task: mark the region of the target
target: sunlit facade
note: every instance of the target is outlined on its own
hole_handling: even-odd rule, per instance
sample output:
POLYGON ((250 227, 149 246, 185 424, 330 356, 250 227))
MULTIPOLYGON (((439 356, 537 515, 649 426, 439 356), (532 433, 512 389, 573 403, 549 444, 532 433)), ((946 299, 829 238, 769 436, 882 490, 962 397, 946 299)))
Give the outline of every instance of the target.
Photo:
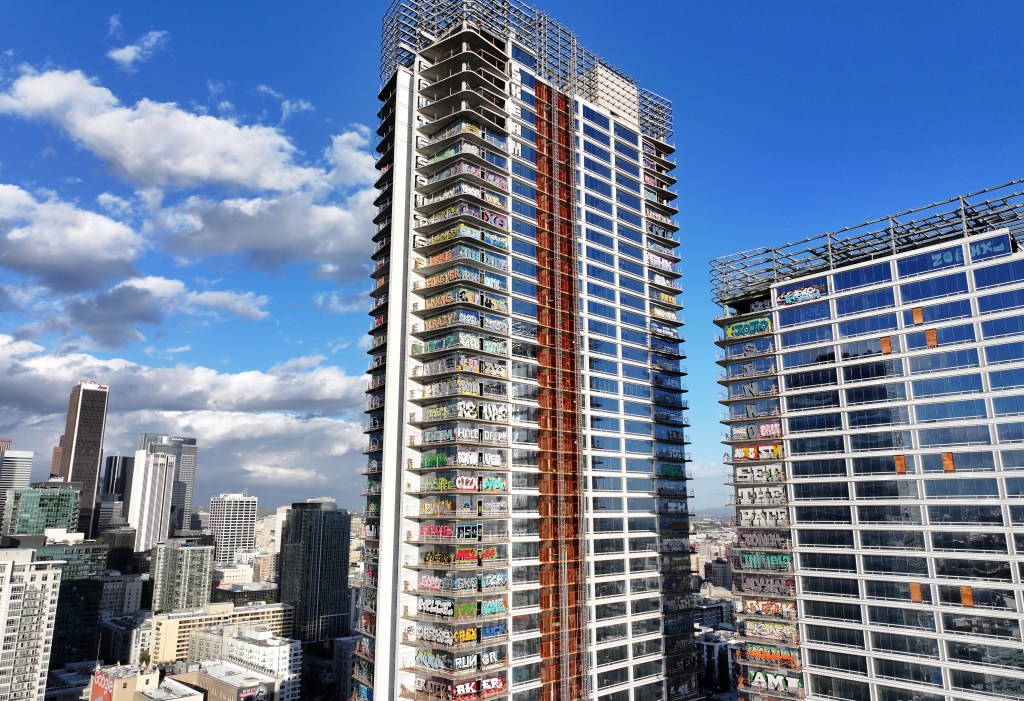
POLYGON ((686 425, 673 176, 670 105, 579 46, 575 35, 536 10, 514 2, 396 3, 385 18, 377 223, 367 415, 365 584, 358 600, 357 698, 650 701, 688 698, 696 692, 689 591, 686 425))

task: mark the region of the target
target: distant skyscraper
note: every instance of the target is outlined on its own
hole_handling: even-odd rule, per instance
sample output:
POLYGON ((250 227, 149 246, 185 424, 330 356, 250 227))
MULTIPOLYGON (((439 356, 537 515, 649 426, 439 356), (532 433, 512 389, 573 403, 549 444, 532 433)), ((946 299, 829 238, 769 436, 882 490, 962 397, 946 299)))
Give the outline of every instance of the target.
POLYGON ((82 483, 82 494, 78 530, 90 538, 94 533, 94 512, 103 446, 108 399, 108 387, 90 382, 80 382, 71 392, 68 409, 66 426, 62 441, 61 459, 57 475, 68 481, 73 481, 82 483))
POLYGON ((196 539, 172 538, 155 546, 153 550, 152 567, 153 595, 152 610, 156 613, 185 609, 199 608, 209 603, 211 594, 214 547, 200 545, 196 539))
POLYGON ((288 513, 282 532, 280 557, 281 569, 280 581, 282 602, 293 606, 295 610, 293 636, 304 642, 314 642, 347 635, 349 615, 348 568, 351 519, 347 511, 337 510, 334 502, 294 503, 288 513))
POLYGON ((45 691, 61 576, 61 566, 54 563, 36 561, 32 549, 0 549, 0 637, 4 642, 5 652, 0 655, 0 699, 7 701, 36 701, 43 698, 45 691))
POLYGON ((257 509, 257 497, 238 493, 228 493, 215 496, 211 500, 209 520, 209 527, 215 538, 215 563, 220 564, 232 564, 234 553, 239 550, 252 550, 255 545, 254 533, 257 509))
POLYGON ((55 477, 60 475, 60 468, 64 439, 63 435, 59 437, 58 445, 53 447, 51 457, 50 476, 55 477))
POLYGON ((169 453, 157 453, 139 449, 135 456, 134 463, 125 484, 128 523, 137 530, 135 552, 143 552, 152 548, 154 544, 167 538, 169 533, 170 511, 174 469, 174 455, 169 453))
POLYGON ((126 520, 126 515, 123 501, 119 500, 116 495, 110 494, 102 494, 96 504, 97 518, 97 534, 102 534, 112 523, 126 520))
POLYGON ((59 528, 72 532, 78 524, 80 493, 79 484, 50 481, 35 484, 30 487, 7 490, 7 507, 3 515, 1 535, 42 535, 48 528, 59 528))
POLYGON ((13 443, 12 439, 8 438, 4 438, 0 437, 0 454, 12 448, 13 443))
POLYGON ((131 470, 134 462, 134 454, 126 456, 122 455, 112 455, 106 457, 98 489, 98 495, 113 495, 123 502, 127 475, 131 470))
POLYGON ((98 625, 107 557, 107 544, 83 540, 82 534, 50 530, 46 536, 29 536, 22 538, 19 547, 35 549, 37 561, 58 562, 62 571, 60 592, 57 601, 55 624, 49 669, 58 669, 69 663, 96 659, 99 643, 100 630, 98 625))
MULTIPOLYGON (((0 527, 4 522, 6 505, 9 490, 23 489, 29 486, 34 454, 32 451, 15 451, 8 448, 0 451, 0 527)), ((7 445, 11 445, 8 440, 7 445)))
POLYGON ((139 440, 138 449, 152 449, 158 452, 169 451, 174 454, 176 461, 172 499, 172 529, 177 530, 189 529, 193 502, 198 450, 196 438, 152 433, 141 433, 139 440))

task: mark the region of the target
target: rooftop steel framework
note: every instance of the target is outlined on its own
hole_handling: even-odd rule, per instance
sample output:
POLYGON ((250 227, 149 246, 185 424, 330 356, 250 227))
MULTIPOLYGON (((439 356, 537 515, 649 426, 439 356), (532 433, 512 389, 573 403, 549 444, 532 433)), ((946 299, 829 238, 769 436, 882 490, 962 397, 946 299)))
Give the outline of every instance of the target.
POLYGON ((383 19, 382 34, 381 79, 386 82, 399 66, 410 66, 415 53, 467 24, 478 27, 504 40, 512 38, 537 58, 537 75, 566 93, 592 99, 596 88, 591 78, 599 67, 613 74, 636 89, 637 95, 623 94, 629 100, 636 99, 640 130, 647 136, 665 142, 672 136, 672 108, 669 100, 637 85, 637 81, 581 46, 576 34, 541 11, 518 0, 394 0, 383 19))
POLYGON ((710 262, 713 298, 716 303, 725 304, 766 290, 775 282, 800 277, 897 253, 919 247, 1007 228, 1019 243, 1024 233, 1024 178, 1008 183, 903 212, 889 215, 873 221, 774 247, 757 248, 715 259, 710 262))

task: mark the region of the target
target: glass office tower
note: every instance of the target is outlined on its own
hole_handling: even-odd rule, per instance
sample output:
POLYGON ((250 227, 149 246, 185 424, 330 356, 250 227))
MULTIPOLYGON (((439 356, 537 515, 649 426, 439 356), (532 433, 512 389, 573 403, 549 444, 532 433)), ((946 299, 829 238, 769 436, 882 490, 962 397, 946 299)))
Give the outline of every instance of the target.
POLYGON ((1017 182, 797 243, 736 254, 711 262, 715 300, 723 306, 718 343, 727 462, 732 466, 737 518, 734 580, 742 599, 741 699, 831 698, 882 701, 945 701, 1024 698, 1024 591, 1024 255, 1017 244, 1024 227, 1024 188, 1017 182))
POLYGON ((545 15, 516 1, 397 2, 384 18, 377 224, 366 433, 366 580, 358 604, 357 686, 359 698, 652 701, 693 695, 694 677, 689 572, 685 412, 673 175, 670 105, 578 45, 577 37, 545 15))

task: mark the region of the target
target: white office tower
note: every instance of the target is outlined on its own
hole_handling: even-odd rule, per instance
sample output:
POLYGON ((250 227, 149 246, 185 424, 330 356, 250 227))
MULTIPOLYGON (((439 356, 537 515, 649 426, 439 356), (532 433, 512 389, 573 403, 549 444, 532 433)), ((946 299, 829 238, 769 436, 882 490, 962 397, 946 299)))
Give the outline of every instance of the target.
POLYGON ((229 661, 251 670, 261 672, 282 681, 278 701, 297 701, 300 697, 300 687, 302 660, 302 648, 299 640, 276 636, 266 626, 249 626, 230 625, 221 627, 212 627, 192 633, 189 648, 189 659, 195 661, 220 659, 229 661))
POLYGON ((365 578, 357 605, 357 697, 379 699, 504 699, 514 701, 659 701, 689 698, 698 692, 691 612, 686 426, 679 310, 680 277, 671 138, 671 105, 581 46, 575 34, 540 11, 513 0, 398 0, 384 17, 380 127, 367 401, 365 578))
POLYGON ((62 562, 34 562, 35 551, 30 549, 0 549, 0 635, 2 639, 2 651, 0 655, 0 699, 7 701, 37 701, 43 698, 45 692, 61 577, 62 562))
POLYGON ((733 580, 741 598, 740 700, 787 699, 890 701, 976 701, 1024 698, 1024 253, 1019 246, 1024 228, 1024 184, 1016 182, 794 243, 742 252, 712 261, 713 290, 724 314, 719 318, 725 433, 735 488, 737 535, 733 580))
POLYGON ((226 493, 215 496, 211 499, 209 527, 215 539, 215 564, 231 565, 234 561, 234 552, 242 550, 252 550, 255 546, 255 528, 257 509, 257 497, 239 493, 226 493))
POLYGON ((134 463, 126 479, 125 494, 127 509, 127 519, 130 525, 136 529, 135 552, 143 552, 150 550, 155 544, 164 540, 168 537, 170 526, 170 513, 175 461, 173 454, 138 450, 135 455, 134 463))
POLYGON ((4 512, 9 490, 20 489, 25 489, 29 486, 34 455, 33 451, 17 451, 9 449, 0 451, 0 528, 4 523, 4 512))
POLYGON ((142 433, 139 438, 138 449, 172 453, 175 457, 175 471, 172 498, 172 529, 176 531, 190 529, 190 518, 192 513, 198 451, 197 440, 193 437, 174 436, 152 433, 142 433))

